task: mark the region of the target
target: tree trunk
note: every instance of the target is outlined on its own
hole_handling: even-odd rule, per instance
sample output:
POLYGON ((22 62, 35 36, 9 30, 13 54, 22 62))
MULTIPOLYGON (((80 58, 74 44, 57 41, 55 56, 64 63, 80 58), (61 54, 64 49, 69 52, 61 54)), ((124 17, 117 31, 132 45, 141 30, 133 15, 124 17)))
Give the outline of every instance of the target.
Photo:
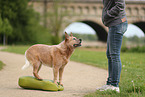
POLYGON ((3 38, 3 44, 5 47, 6 43, 6 37, 4 33, 3 38))
POLYGON ((44 27, 47 28, 47 14, 46 16, 47 12, 47 0, 44 0, 44 13, 43 11, 44 19, 44 27))

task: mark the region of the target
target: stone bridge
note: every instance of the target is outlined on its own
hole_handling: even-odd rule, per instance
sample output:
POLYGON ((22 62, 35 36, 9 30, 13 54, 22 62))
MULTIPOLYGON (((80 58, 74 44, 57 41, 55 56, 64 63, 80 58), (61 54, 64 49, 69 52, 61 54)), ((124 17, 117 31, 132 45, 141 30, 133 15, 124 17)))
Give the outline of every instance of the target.
MULTIPOLYGON (((66 22, 67 20, 68 24, 79 21, 87 24, 93 28, 95 30, 98 37, 100 41, 106 41, 107 39, 107 27, 105 27, 102 23, 101 17, 102 15, 102 10, 103 6, 102 4, 102 0, 71 0, 71 2, 68 1, 70 0, 64 0, 67 1, 60 4, 63 4, 63 10, 67 10, 70 11, 71 18, 67 18, 67 16, 65 20, 66 22)), ((126 11, 128 22, 129 23, 133 24, 137 26, 144 32, 145 32, 145 0, 140 1, 136 0, 126 0, 126 11)), ((33 4, 33 8, 43 16, 44 14, 50 10, 53 5, 52 4, 52 0, 33 0, 28 3, 33 4)), ((46 27, 47 23, 46 20, 44 18, 44 24, 46 27)), ((63 29, 65 29, 67 24, 64 24, 63 27, 63 29)))

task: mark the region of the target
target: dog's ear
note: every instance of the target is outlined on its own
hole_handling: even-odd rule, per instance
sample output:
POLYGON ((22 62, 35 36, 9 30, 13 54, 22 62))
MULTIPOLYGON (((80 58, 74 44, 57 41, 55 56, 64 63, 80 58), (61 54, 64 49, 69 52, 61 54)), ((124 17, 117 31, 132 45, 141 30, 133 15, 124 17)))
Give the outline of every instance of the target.
POLYGON ((69 38, 69 35, 65 32, 65 40, 66 42, 69 38))
POLYGON ((70 35, 72 37, 73 36, 72 31, 70 35))

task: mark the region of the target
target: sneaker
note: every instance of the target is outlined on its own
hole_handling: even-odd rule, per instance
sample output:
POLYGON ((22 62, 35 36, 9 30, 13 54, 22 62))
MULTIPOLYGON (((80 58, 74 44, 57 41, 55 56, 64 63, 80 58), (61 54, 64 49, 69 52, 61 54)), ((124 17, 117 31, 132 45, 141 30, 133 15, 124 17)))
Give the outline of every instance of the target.
POLYGON ((111 89, 112 90, 117 92, 120 93, 120 91, 119 87, 112 86, 111 89))
POLYGON ((101 87, 95 89, 98 90, 104 90, 112 85, 104 85, 101 87))
POLYGON ((119 87, 117 87, 110 85, 110 86, 104 89, 103 89, 99 91, 103 91, 110 90, 115 91, 119 93, 120 93, 120 91, 119 87))

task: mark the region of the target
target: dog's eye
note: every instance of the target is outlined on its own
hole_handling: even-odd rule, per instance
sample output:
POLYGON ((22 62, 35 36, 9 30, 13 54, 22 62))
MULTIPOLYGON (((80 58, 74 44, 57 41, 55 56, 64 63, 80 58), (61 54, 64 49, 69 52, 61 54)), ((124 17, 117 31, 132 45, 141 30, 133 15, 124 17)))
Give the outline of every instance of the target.
POLYGON ((73 40, 76 40, 76 38, 73 38, 73 40))

